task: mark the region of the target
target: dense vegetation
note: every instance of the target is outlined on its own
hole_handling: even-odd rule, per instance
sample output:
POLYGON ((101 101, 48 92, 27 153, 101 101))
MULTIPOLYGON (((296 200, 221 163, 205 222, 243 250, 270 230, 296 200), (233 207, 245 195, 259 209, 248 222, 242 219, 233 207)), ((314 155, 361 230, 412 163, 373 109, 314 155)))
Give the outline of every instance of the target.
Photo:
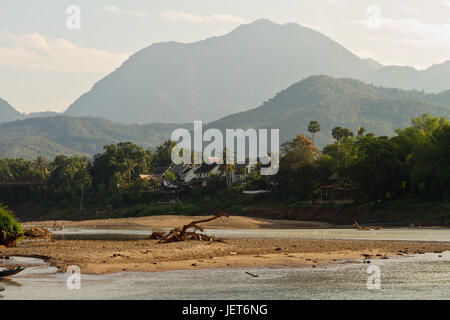
POLYGON ((22 236, 23 232, 20 224, 18 223, 7 209, 7 208, 0 204, 0 245, 10 245, 14 244, 16 240, 22 236))
POLYGON ((396 137, 376 136, 371 133, 365 133, 365 128, 360 128, 358 135, 345 128, 335 128, 334 133, 335 142, 323 148, 322 152, 318 155, 311 142, 300 135, 289 144, 282 159, 278 178, 280 183, 287 186, 285 193, 307 199, 311 199, 321 183, 325 183, 327 178, 332 174, 336 174, 341 185, 356 191, 358 199, 373 202, 413 198, 450 200, 450 191, 447 187, 450 181, 450 123, 444 118, 433 118, 428 114, 412 120, 412 125, 405 128, 396 130, 396 137))
MULTIPOLYGON (((151 214, 197 214, 226 209, 231 213, 245 214, 246 206, 263 201, 274 204, 289 204, 313 202, 320 199, 320 187, 332 183, 350 192, 357 203, 375 205, 392 201, 412 199, 440 201, 450 200, 450 122, 443 118, 433 118, 428 114, 412 120, 411 125, 403 129, 398 129, 394 137, 376 136, 362 127, 356 132, 344 127, 335 127, 332 131, 334 142, 326 146, 320 151, 315 147, 311 140, 300 134, 283 144, 279 171, 276 176, 260 177, 258 167, 237 184, 230 185, 227 175, 230 166, 223 165, 220 170, 222 174, 209 177, 207 187, 203 188, 185 189, 181 187, 175 194, 161 193, 158 181, 141 179, 139 175, 151 173, 158 166, 170 164, 170 153, 175 143, 167 141, 152 152, 130 142, 107 145, 102 153, 96 155, 92 160, 85 156, 69 156, 61 155, 48 162, 41 157, 34 160, 0 158, 0 181, 30 181, 43 180, 47 182, 45 186, 25 187, 0 187, 0 201, 13 205, 17 204, 57 209, 60 219, 70 214, 82 217, 90 216, 99 211, 119 209, 117 216, 131 216, 151 214), (243 190, 271 189, 272 193, 255 195, 242 195, 243 190), (182 203, 162 206, 156 203, 176 198, 181 199, 182 203), (331 175, 336 179, 330 183, 331 175)), ((321 130, 320 124, 313 120, 309 125, 311 131, 321 130)))
POLYGON ((307 127, 311 120, 320 120, 320 131, 314 134, 315 144, 321 148, 330 143, 332 129, 337 125, 357 131, 360 126, 368 128, 376 135, 387 136, 394 136, 395 129, 407 126, 411 118, 420 116, 425 113, 450 118, 450 96, 444 93, 440 95, 427 94, 417 91, 409 91, 372 86, 353 79, 336 79, 324 76, 314 76, 297 83, 284 90, 258 108, 226 117, 211 123, 207 127, 225 130, 227 128, 280 128, 280 140, 283 142, 293 138, 300 133, 307 135, 307 127))
MULTIPOLYGON (((336 79, 323 76, 314 76, 295 84, 281 92, 258 108, 226 117, 204 126, 208 128, 217 128, 222 130, 234 128, 271 128, 280 129, 281 142, 288 141, 300 133, 313 137, 315 145, 321 148, 330 143, 332 139, 331 133, 336 124, 356 131, 361 126, 368 128, 376 135, 393 136, 396 128, 406 127, 412 117, 417 117, 424 113, 450 118, 450 94, 446 92, 439 94, 426 94, 416 91, 408 91, 378 87, 349 79, 336 79), (320 119, 320 129, 314 132, 314 126, 308 129, 309 120, 320 119)), ((153 151, 158 145, 170 138, 171 133, 175 128, 183 127, 192 130, 193 124, 166 124, 124 125, 97 118, 79 118, 64 116, 22 120, 0 124, 0 157, 33 159, 40 155, 49 160, 60 154, 71 155, 83 154, 91 156, 101 152, 104 145, 113 144, 123 141, 131 141, 146 149, 150 147, 153 151)), ((173 122, 179 121, 174 117, 173 122)), ((173 116, 180 116, 174 112, 173 116)))

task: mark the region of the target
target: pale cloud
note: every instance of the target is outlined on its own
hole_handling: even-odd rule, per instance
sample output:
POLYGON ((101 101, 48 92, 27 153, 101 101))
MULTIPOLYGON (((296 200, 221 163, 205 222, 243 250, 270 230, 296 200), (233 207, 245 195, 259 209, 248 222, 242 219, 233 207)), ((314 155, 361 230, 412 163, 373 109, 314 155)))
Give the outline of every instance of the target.
MULTIPOLYGON (((411 16, 415 16, 416 17, 420 15, 421 15, 422 11, 418 8, 409 6, 399 6, 398 8, 401 12, 411 16)), ((450 3, 450 0, 449 1, 450 3)))
POLYGON ((450 45, 450 23, 436 24, 428 23, 422 20, 416 19, 382 19, 381 23, 382 27, 391 29, 392 31, 396 31, 404 35, 404 37, 398 37, 398 41, 412 44, 420 46, 425 45, 423 46, 433 45, 449 47, 450 45))
MULTIPOLYGON (((428 46, 433 45, 441 47, 450 47, 450 24, 448 20, 445 20, 446 22, 439 24, 427 22, 421 19, 405 18, 398 19, 386 18, 380 18, 380 29, 383 33, 383 36, 370 36, 366 38, 382 40, 393 40, 397 42, 407 43, 418 46, 428 46)), ((359 20, 352 22, 356 24, 366 25, 366 20, 359 20)))
POLYGON ((347 5, 349 4, 349 0, 327 0, 328 5, 334 5, 332 6, 339 5, 347 5))
POLYGON ((450 0, 446 0, 448 1, 444 1, 441 3, 445 6, 450 7, 450 0))
POLYGON ((148 17, 149 16, 146 12, 142 11, 132 10, 124 10, 116 6, 106 6, 101 9, 103 11, 114 13, 129 15, 134 16, 144 17, 148 17))
POLYGON ((120 12, 120 9, 116 6, 106 6, 102 8, 103 11, 112 12, 120 12))
POLYGON ((19 35, 15 35, 5 32, 0 32, 0 66, 9 66, 32 70, 60 71, 67 72, 109 72, 119 66, 123 61, 129 57, 129 53, 113 53, 103 50, 78 46, 71 42, 62 38, 52 39, 38 33, 28 33, 19 35))
POLYGON ((227 14, 214 14, 205 16, 194 14, 192 14, 180 11, 162 11, 161 16, 170 21, 175 22, 201 23, 221 23, 242 24, 247 21, 240 17, 227 14))

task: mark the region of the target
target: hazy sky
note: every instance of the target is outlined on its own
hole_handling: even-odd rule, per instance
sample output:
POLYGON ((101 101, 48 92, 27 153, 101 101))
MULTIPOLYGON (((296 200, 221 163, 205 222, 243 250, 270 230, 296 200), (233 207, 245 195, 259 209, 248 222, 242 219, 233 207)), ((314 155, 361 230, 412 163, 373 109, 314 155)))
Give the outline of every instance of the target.
POLYGON ((310 27, 325 34, 363 58, 372 58, 384 64, 410 65, 420 69, 450 59, 450 0, 262 0, 50 0, 0 0, 0 96, 20 111, 25 113, 48 110, 63 111, 80 95, 90 89, 95 82, 119 66, 130 54, 155 42, 170 41, 190 42, 226 33, 243 23, 248 23, 261 18, 267 18, 279 23, 294 22, 310 27), (70 15, 66 11, 70 5, 77 5, 80 9, 80 29, 69 29, 66 24, 70 15))

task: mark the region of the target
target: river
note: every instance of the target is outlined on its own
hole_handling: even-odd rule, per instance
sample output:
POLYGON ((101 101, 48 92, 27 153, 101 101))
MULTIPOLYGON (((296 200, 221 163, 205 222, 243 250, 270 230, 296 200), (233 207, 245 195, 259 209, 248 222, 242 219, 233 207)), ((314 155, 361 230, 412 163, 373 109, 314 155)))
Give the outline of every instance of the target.
MULTIPOLYGON (((8 279, 0 280, 0 286, 6 289, 0 293, 0 299, 450 299, 450 252, 400 256, 384 260, 376 259, 367 264, 355 261, 347 261, 326 266, 289 268, 263 268, 168 271, 155 273, 147 272, 127 272, 103 275, 80 275, 80 289, 68 289, 67 284, 68 274, 57 273, 55 268, 36 258, 12 257, 8 260, 0 260, 0 264, 21 264, 29 267, 23 272, 8 279), (380 278, 380 289, 369 288, 367 282, 369 277, 368 268, 378 269, 380 278), (253 278, 246 271, 258 276, 253 278)), ((276 238, 372 239, 393 240, 450 241, 450 229, 386 229, 370 231, 361 231, 349 229, 322 229, 268 230, 259 229, 243 230, 210 230, 206 232, 228 238, 259 237, 276 238)), ((106 230, 66 229, 56 237, 83 239, 137 240, 147 237, 150 231, 142 230, 106 230)))
MULTIPOLYGON (((31 267, 8 280, 1 280, 0 285, 6 289, 0 294, 2 299, 176 299, 229 299, 233 300, 246 299, 424 299, 450 299, 450 251, 439 254, 433 253, 394 258, 386 260, 372 260, 370 264, 354 263, 350 262, 315 268, 306 267, 292 268, 221 269, 211 270, 174 271, 154 273, 146 272, 128 272, 104 275, 80 275, 80 289, 67 289, 68 275, 57 273, 55 269, 42 262, 37 266, 31 267), (375 265, 379 267, 380 275, 380 289, 368 289, 367 282, 370 275, 366 269, 375 265), (249 276, 246 271, 259 276, 249 276)), ((13 262, 37 263, 35 259, 31 261, 23 261, 30 258, 12 257, 13 262)))

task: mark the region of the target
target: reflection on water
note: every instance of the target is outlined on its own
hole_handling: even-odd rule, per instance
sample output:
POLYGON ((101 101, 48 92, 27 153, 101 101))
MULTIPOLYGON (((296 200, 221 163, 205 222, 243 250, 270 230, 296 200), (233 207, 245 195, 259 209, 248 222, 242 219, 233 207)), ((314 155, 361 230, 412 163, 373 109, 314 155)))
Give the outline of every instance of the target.
MULTIPOLYGON (((379 230, 363 231, 353 229, 206 229, 205 232, 218 237, 234 239, 241 238, 298 238, 321 239, 358 239, 363 240, 367 239, 382 240, 404 240, 427 241, 450 241, 450 229, 430 229, 424 228, 420 229, 404 228, 392 228, 379 230)), ((55 240, 63 238, 67 240, 140 240, 145 239, 151 234, 152 230, 121 230, 77 229, 68 228, 61 231, 53 232, 55 240)), ((163 229, 164 232, 170 229, 163 229)))
POLYGON ((275 269, 260 268, 256 269, 231 269, 175 271, 155 273, 123 273, 97 276, 93 275, 81 275, 81 290, 70 290, 66 288, 67 274, 57 274, 55 270, 44 265, 27 269, 23 272, 13 277, 18 286, 5 282, 1 284, 6 289, 2 294, 5 299, 450 299, 450 251, 439 254, 428 253, 428 254, 394 258, 387 260, 371 260, 371 264, 354 263, 333 265, 326 268, 319 267, 315 268, 308 267, 275 269), (379 265, 381 272, 381 290, 367 290, 367 268, 371 265, 379 265), (246 275, 245 270, 260 276, 256 278, 246 275))

